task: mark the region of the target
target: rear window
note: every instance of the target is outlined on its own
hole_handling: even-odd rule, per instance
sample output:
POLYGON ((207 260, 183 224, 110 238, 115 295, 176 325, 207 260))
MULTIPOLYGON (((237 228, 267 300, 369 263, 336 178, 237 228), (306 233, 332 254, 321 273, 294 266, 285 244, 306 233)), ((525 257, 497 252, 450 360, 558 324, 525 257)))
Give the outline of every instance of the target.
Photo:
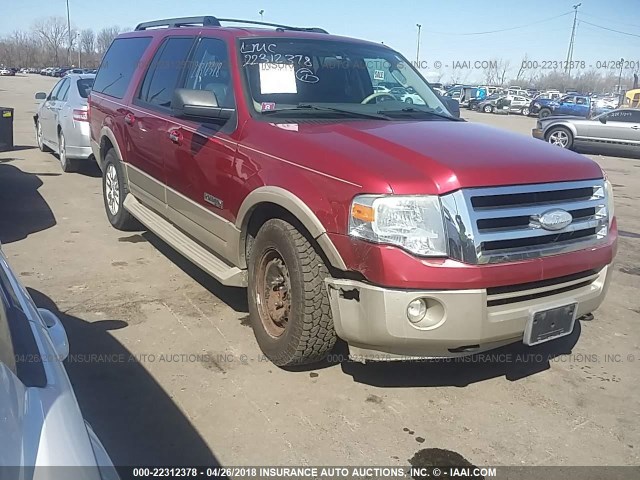
POLYGON ((87 99, 91 91, 94 84, 94 80, 93 78, 89 78, 87 79, 81 79, 77 81, 77 85, 79 93, 81 97, 87 99))
POLYGON ((151 37, 138 37, 134 38, 122 38, 114 40, 106 54, 103 60, 94 83, 93 91, 117 98, 123 98, 144 53, 151 41, 151 37))

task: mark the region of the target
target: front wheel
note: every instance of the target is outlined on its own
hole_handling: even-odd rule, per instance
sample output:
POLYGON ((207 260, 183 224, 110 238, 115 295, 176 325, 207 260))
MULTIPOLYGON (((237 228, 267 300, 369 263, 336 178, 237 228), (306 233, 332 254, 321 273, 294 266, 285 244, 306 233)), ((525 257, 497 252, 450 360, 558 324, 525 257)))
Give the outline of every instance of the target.
POLYGON ((334 346, 336 339, 327 290, 323 281, 330 275, 326 265, 309 240, 291 224, 281 219, 271 219, 264 224, 257 235, 250 254, 249 265, 249 303, 250 319, 258 344, 266 356, 277 366, 284 367, 320 362, 334 346))
POLYGON ((539 113, 539 118, 545 118, 551 115, 551 110, 547 109, 541 109, 539 113))
POLYGON ((521 114, 525 116, 529 116, 530 112, 528 107, 525 107, 521 109, 521 114))
POLYGON ((128 187, 126 181, 122 164, 120 160, 117 156, 114 149, 110 149, 107 153, 104 160, 103 181, 103 196, 107 217, 112 226, 119 230, 127 231, 132 230, 137 230, 141 227, 137 220, 124 208, 124 200, 128 192, 128 187))
POLYGON ((551 128, 547 134, 547 139, 548 143, 558 146, 562 148, 568 149, 572 148, 573 144, 573 136, 571 132, 566 128, 562 127, 555 127, 551 128))
POLYGON ((38 148, 43 152, 47 152, 51 151, 50 148, 45 145, 44 141, 42 125, 40 121, 37 121, 36 128, 36 141, 37 139, 38 148))
POLYGON ((492 113, 493 111, 493 106, 489 105, 485 105, 483 108, 483 111, 486 113, 492 113))

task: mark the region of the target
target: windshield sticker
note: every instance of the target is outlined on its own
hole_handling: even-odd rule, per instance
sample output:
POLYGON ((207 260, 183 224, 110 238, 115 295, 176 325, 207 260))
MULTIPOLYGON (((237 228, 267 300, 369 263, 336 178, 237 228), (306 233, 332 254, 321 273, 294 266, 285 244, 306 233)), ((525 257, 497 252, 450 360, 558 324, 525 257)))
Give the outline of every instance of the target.
POLYGON ((275 110, 276 108, 276 103, 274 102, 262 102, 261 105, 261 110, 262 112, 275 110))
POLYGON ((382 70, 375 70, 374 73, 374 80, 380 81, 384 81, 385 79, 385 72, 382 70))
POLYGON ((293 94, 297 94, 297 86, 294 66, 292 65, 269 63, 261 63, 259 67, 261 94, 284 94, 288 93, 293 94))
POLYGON ((319 82, 319 78, 308 68, 300 68, 296 73, 296 78, 301 82, 314 84, 319 82))

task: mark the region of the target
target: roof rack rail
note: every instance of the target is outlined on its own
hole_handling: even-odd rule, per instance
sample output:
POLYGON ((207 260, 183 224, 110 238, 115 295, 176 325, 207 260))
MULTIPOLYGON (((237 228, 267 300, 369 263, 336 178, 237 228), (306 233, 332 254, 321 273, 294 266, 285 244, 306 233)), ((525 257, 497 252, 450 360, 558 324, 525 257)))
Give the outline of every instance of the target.
POLYGON ((208 27, 215 26, 219 27, 221 25, 217 18, 212 16, 204 16, 200 17, 187 17, 168 19, 142 23, 136 26, 135 31, 140 31, 152 28, 162 27, 173 28, 187 26, 199 26, 208 27))
POLYGON ((277 31, 294 31, 307 32, 328 34, 328 31, 321 28, 315 27, 297 27, 273 23, 267 22, 238 19, 220 18, 217 20, 221 22, 236 23, 241 23, 251 25, 266 26, 275 27, 277 31))
POLYGON ((213 27, 220 27, 222 22, 247 24, 252 25, 275 27, 277 31, 295 31, 328 34, 325 29, 314 27, 297 27, 267 22, 237 19, 219 18, 212 16, 204 16, 200 17, 188 17, 167 19, 141 23, 135 27, 135 31, 141 31, 153 28, 161 28, 159 27, 173 28, 194 26, 213 27))

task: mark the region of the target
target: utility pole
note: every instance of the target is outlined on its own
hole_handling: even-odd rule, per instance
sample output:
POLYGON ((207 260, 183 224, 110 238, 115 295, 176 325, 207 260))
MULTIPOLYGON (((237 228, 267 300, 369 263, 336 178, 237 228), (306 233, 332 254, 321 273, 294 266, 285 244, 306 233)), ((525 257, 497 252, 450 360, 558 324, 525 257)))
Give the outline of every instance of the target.
POLYGON ((78 56, 78 68, 82 68, 81 65, 81 52, 80 35, 81 35, 79 31, 76 36, 77 40, 78 56))
POLYGON ((67 62, 70 64, 71 63, 70 56, 71 49, 72 45, 72 37, 70 23, 70 15, 69 4, 69 0, 66 0, 67 13, 68 27, 68 39, 69 43, 68 48, 67 62))
POLYGON ((571 72, 571 66, 573 55, 574 43, 578 9, 581 5, 581 3, 577 3, 579 4, 573 5, 574 11, 574 18, 571 36, 567 57, 565 68, 565 72, 569 78, 571 72))
POLYGON ((420 49, 421 31, 422 25, 420 24, 415 24, 418 28, 417 41, 417 47, 416 64, 416 68, 419 68, 420 62, 420 56, 419 58, 420 53, 420 49))
POLYGON ((258 13, 260 14, 261 20, 262 22, 264 19, 264 11, 262 8, 258 13))
POLYGON ((621 58, 620 61, 620 69, 618 85, 618 91, 619 95, 622 95, 622 88, 621 81, 622 73, 624 62, 624 58, 621 58))

